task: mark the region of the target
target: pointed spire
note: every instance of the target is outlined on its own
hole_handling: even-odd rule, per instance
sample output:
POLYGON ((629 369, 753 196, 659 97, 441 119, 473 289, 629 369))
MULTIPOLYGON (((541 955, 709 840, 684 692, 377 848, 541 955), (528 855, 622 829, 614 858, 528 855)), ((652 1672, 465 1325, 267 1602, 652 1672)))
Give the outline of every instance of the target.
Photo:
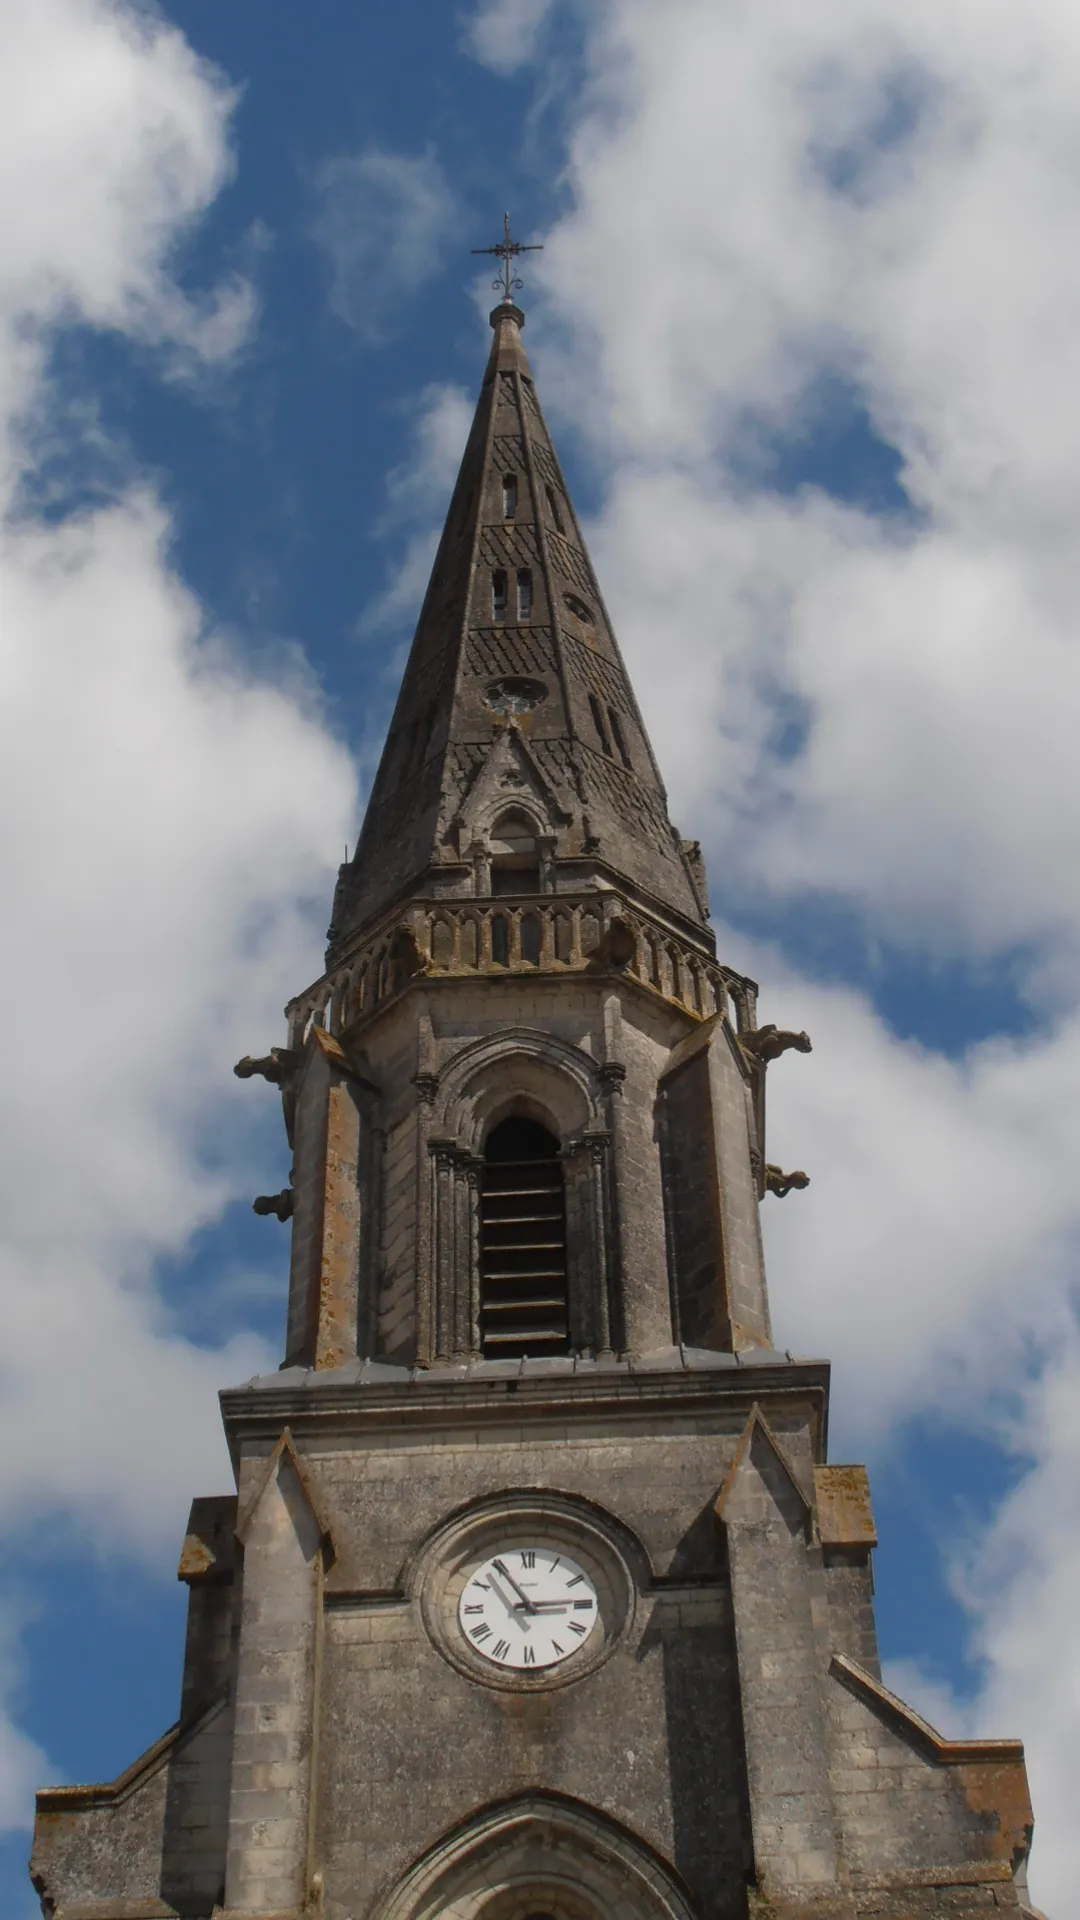
POLYGON ((504 297, 489 316, 494 335, 484 381, 354 859, 341 872, 330 933, 331 956, 338 959, 369 922, 411 897, 489 890, 485 848, 492 821, 475 801, 500 740, 511 729, 519 738, 516 775, 505 769, 504 811, 518 794, 545 850, 544 890, 573 891, 621 885, 712 949, 701 865, 671 827, 662 783, 544 418, 522 339, 524 315, 514 302, 510 258, 521 248, 508 237, 494 252, 504 259, 504 297))

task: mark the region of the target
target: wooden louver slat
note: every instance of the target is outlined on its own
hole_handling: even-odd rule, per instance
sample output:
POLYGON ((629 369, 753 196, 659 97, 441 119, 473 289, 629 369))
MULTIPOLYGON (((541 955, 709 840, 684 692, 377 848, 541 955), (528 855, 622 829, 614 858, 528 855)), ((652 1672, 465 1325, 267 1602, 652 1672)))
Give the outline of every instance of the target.
POLYGON ((562 1169, 556 1140, 535 1122, 510 1119, 494 1131, 485 1157, 480 1190, 481 1341, 486 1357, 516 1357, 567 1352, 569 1344, 565 1215, 562 1169))

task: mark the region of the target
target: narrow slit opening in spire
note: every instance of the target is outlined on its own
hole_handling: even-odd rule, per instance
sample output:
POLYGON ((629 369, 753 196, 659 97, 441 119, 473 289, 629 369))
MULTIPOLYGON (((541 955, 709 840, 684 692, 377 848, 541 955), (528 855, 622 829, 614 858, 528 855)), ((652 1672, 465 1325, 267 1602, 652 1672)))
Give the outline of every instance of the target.
POLYGON ((506 474, 503 478, 502 486, 503 496, 503 519, 512 519, 516 517, 518 498, 518 482, 516 474, 506 474))
POLYGON ((626 744, 618 714, 614 707, 609 707, 608 714, 612 739, 624 766, 628 769, 632 768, 632 761, 626 744))
POLYGON ((588 697, 590 709, 596 733, 603 752, 607 757, 612 758, 612 751, 603 709, 599 700, 595 694, 590 693, 588 697))
POLYGON ((531 619, 533 608, 533 579, 531 569, 518 569, 517 576, 517 616, 519 620, 531 619))
POLYGON ((561 535, 566 534, 557 497, 552 486, 548 484, 545 489, 550 516, 556 531, 561 535))
POLYGON ((507 612, 508 578, 506 571, 502 569, 495 569, 492 575, 492 615, 494 620, 504 620, 507 612))

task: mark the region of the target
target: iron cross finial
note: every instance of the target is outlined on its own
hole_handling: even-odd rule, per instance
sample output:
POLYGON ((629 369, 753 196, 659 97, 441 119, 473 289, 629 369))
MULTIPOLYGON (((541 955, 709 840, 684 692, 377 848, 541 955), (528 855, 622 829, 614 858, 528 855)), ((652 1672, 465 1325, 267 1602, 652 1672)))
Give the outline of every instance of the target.
POLYGON ((520 253, 543 250, 542 243, 525 244, 512 240, 510 216, 508 211, 504 215, 504 236, 501 242, 491 247, 470 250, 474 254, 496 255, 502 262, 502 274, 491 283, 495 291, 502 291, 506 302, 512 303, 513 293, 523 287, 523 281, 513 273, 511 263, 520 253))

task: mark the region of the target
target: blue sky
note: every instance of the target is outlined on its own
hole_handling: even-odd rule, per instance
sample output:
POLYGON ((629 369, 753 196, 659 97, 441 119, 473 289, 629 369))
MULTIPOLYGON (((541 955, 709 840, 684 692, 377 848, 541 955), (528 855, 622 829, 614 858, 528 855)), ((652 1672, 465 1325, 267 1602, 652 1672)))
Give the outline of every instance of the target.
POLYGON ((279 1356, 287 1235, 250 1213, 250 1194, 284 1184, 288 1157, 271 1093, 230 1081, 232 1060, 278 1041, 281 1003, 317 973, 336 865, 355 833, 488 347, 486 271, 468 251, 496 239, 504 210, 546 250, 525 263, 528 349, 683 830, 706 843, 723 957, 763 981, 763 1016, 812 1031, 815 1053, 773 1069, 773 1158, 811 1171, 809 1193, 766 1206, 775 1317, 783 1344, 836 1359, 832 1457, 870 1460, 879 1525, 878 1616, 890 1669, 931 1719, 1027 1739, 1040 1825, 1036 1896, 1059 1905, 1078 1868, 1064 1784, 1080 1762, 1077 1626, 1076 1093, 1080 1048, 1075 537, 1080 276, 1074 262, 1080 48, 1051 0, 976 37, 964 6, 872 0, 856 35, 839 0, 722 8, 692 0, 377 7, 174 4, 154 14, 92 0, 40 0, 33 19, 5 24, 10 239, 0 247, 5 580, 4 877, 17 935, 3 966, 15 1022, 5 1102, 6 1534, 0 1657, 0 1905, 30 1915, 24 1865, 34 1780, 110 1778, 175 1717, 184 1619, 174 1573, 188 1497, 227 1485, 213 1393, 279 1356))

